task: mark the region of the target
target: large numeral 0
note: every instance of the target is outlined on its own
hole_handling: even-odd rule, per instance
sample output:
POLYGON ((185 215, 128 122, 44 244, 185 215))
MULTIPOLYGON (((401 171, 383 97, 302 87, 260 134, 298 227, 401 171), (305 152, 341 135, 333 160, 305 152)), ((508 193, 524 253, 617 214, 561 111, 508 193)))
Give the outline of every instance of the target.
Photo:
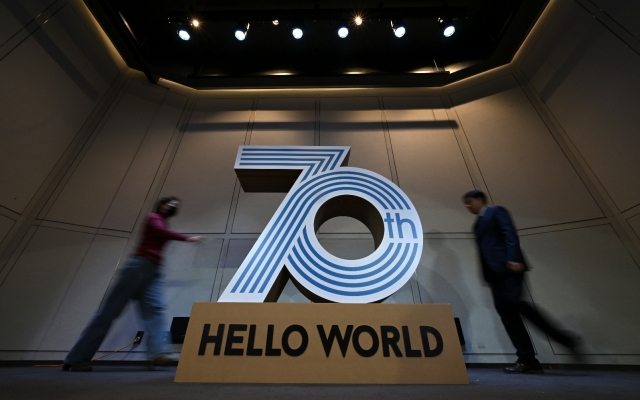
POLYGON ((371 171, 353 167, 346 167, 350 147, 302 147, 240 146, 234 169, 245 192, 288 192, 286 197, 220 297, 220 302, 253 302, 276 301, 288 279, 292 278, 297 287, 311 300, 347 303, 366 303, 379 301, 391 295, 407 282, 417 267, 422 252, 423 234, 421 223, 414 206, 402 190, 389 180, 371 171), (346 260, 331 255, 317 241, 315 231, 326 220, 337 216, 349 216, 361 221, 372 231, 377 249, 370 255, 359 260, 346 260))

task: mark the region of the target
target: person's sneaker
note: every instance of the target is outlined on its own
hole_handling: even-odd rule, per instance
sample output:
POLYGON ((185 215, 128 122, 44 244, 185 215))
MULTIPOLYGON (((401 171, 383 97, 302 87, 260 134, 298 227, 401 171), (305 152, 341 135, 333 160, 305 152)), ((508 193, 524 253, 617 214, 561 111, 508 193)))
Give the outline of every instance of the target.
POLYGON ((540 365, 532 366, 525 364, 517 363, 513 366, 504 368, 503 371, 507 373, 518 373, 525 374, 529 373, 536 374, 543 374, 544 372, 540 365))
POLYGON ((159 366, 169 366, 174 365, 174 364, 176 360, 175 360, 169 356, 164 354, 162 354, 153 359, 153 364, 159 366))
POLYGON ((84 372, 91 372, 93 368, 89 365, 85 364, 63 364, 63 368, 62 369, 63 371, 84 372))

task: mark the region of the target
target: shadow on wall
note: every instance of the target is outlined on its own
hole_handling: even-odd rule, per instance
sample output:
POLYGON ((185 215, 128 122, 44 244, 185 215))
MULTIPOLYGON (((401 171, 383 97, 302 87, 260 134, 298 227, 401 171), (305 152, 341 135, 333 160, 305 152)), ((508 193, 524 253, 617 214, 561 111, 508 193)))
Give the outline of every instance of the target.
POLYGON ((541 99, 546 103, 550 98, 567 78, 585 56, 588 52, 588 51, 602 34, 601 29, 597 29, 600 27, 594 26, 587 32, 577 45, 573 46, 571 51, 567 56, 563 63, 557 69, 553 76, 539 92, 541 99))
MULTIPOLYGON (((470 327, 469 316, 470 312, 469 307, 459 293, 469 293, 469 289, 463 280, 464 272, 460 264, 460 258, 454 250, 447 246, 447 239, 428 239, 424 241, 433 256, 428 259, 432 260, 431 265, 427 266, 421 263, 425 277, 422 281, 418 279, 418 285, 422 304, 437 303, 451 304, 454 316, 460 319, 463 333, 467 343, 473 343, 473 333, 470 327), (453 277, 458 278, 453 285, 447 277, 453 277)), ((433 234, 442 234, 442 232, 437 230, 431 230, 426 233, 433 234)))
MULTIPOLYGON (((437 121, 393 121, 393 130, 410 129, 431 129, 458 128, 457 122, 453 120, 441 120, 437 121)), ((248 126, 246 121, 234 123, 227 122, 219 123, 201 123, 183 124, 181 129, 185 130, 201 132, 211 131, 244 130, 248 126)), ((381 128, 381 121, 373 122, 321 122, 321 130, 360 131, 375 130, 381 128)), ((284 121, 282 122, 259 122, 260 130, 299 130, 301 121, 289 122, 284 121)))

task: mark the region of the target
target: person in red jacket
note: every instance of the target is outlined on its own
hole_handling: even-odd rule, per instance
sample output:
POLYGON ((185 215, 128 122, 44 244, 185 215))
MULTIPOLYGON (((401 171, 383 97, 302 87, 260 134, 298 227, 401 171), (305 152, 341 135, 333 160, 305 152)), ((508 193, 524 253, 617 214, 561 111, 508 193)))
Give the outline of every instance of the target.
POLYGON ((166 243, 171 240, 194 242, 201 242, 203 237, 197 236, 189 237, 169 229, 166 221, 178 213, 181 204, 177 197, 170 196, 159 199, 154 212, 147 215, 142 233, 142 238, 134 254, 121 270, 120 275, 96 314, 86 327, 77 341, 64 359, 63 370, 80 371, 91 371, 90 361, 99 348, 113 322, 120 314, 129 300, 137 301, 141 317, 148 333, 147 350, 148 357, 157 365, 170 365, 174 360, 167 355, 168 351, 163 336, 166 306, 163 297, 164 278, 161 267, 163 263, 163 250, 166 243))

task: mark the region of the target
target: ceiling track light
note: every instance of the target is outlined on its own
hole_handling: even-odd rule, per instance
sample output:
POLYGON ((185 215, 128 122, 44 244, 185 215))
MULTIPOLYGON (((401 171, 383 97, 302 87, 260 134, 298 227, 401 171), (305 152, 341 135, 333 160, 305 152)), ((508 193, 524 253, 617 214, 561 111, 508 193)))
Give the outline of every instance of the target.
POLYGON ((303 23, 300 21, 295 21, 292 25, 292 34, 295 39, 301 39, 303 35, 303 23))
POLYGON ((235 32, 235 36, 237 40, 242 41, 244 41, 247 35, 249 28, 249 23, 239 23, 236 28, 235 32))
POLYGON ((456 28, 452 18, 438 18, 438 22, 440 26, 440 30, 444 37, 450 37, 456 32, 456 28))
POLYGON ((180 39, 187 41, 191 39, 192 29, 190 25, 179 22, 178 27, 176 32, 180 39))
POLYGON ((348 27, 346 23, 340 23, 338 27, 338 31, 337 32, 339 37, 344 39, 345 38, 349 35, 349 31, 348 27))
POLYGON ((394 34, 397 38, 401 38, 405 35, 406 31, 406 30, 405 26, 402 20, 392 20, 391 23, 391 27, 394 33, 394 34))

